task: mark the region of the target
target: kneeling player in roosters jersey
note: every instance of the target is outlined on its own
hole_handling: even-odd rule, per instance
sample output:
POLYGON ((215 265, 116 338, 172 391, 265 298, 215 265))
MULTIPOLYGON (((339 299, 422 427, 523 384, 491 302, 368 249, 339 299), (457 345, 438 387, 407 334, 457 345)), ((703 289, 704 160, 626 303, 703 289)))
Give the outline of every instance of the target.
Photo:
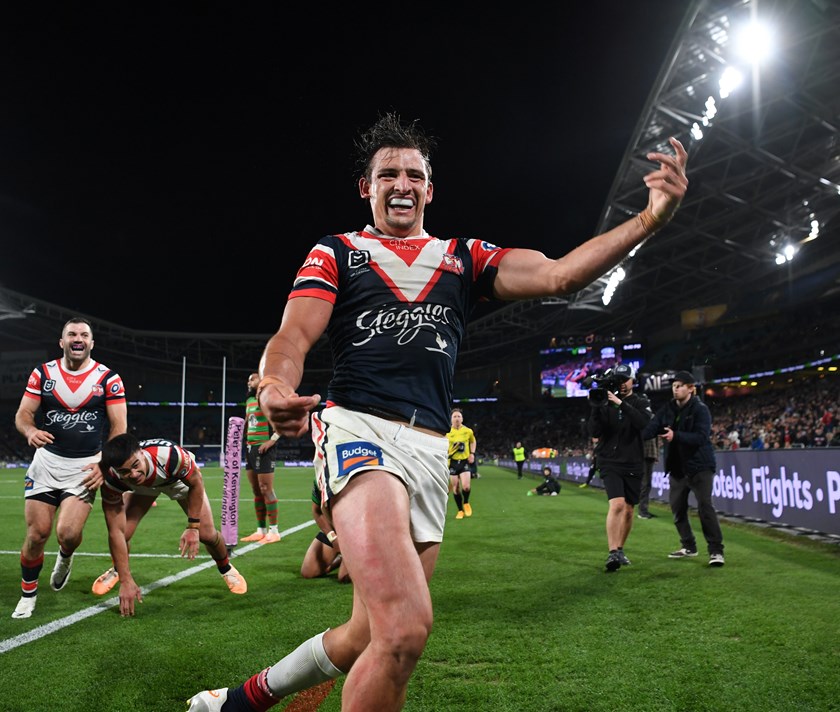
POLYGON ((162 492, 178 503, 187 515, 187 525, 180 539, 180 556, 195 559, 200 541, 215 561, 221 575, 232 593, 243 594, 247 592, 247 582, 230 562, 226 546, 214 524, 201 473, 192 454, 171 441, 163 439, 139 440, 128 432, 114 438, 103 446, 100 468, 104 475, 102 491, 102 505, 108 530, 110 551, 114 566, 99 577, 93 585, 93 593, 104 595, 119 581, 120 612, 122 616, 134 615, 135 601, 142 602, 142 591, 132 577, 129 565, 129 542, 141 520, 162 492))

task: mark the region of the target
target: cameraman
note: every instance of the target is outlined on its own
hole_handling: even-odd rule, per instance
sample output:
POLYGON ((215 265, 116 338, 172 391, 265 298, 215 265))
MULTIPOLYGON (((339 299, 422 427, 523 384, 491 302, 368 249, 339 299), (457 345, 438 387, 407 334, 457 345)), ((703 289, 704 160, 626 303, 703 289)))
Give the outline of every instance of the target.
POLYGON ((606 523, 609 553, 606 563, 606 572, 612 572, 631 563, 623 549, 632 527, 635 505, 639 503, 642 478, 644 470, 644 447, 641 433, 653 416, 648 399, 644 396, 633 393, 634 371, 629 365, 619 364, 613 369, 606 371, 600 379, 595 379, 599 387, 591 389, 589 398, 591 409, 588 425, 591 437, 598 438, 596 453, 599 472, 607 494, 609 506, 606 523))

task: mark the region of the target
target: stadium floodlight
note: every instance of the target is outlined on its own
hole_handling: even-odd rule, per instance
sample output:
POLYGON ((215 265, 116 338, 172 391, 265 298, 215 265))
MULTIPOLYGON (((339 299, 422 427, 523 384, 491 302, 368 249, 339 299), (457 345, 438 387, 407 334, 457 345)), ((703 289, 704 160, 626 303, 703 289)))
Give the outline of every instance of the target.
MULTIPOLYGON (((743 75, 739 70, 729 65, 723 72, 718 82, 719 90, 719 95, 722 100, 726 98, 743 83, 743 75)), ((713 101, 710 96, 710 100, 713 101)))
POLYGON ((736 41, 736 50, 739 56, 753 65, 760 64, 772 56, 774 47, 774 32, 768 24, 755 20, 746 25, 738 34, 736 41))
POLYGON ((626 274, 625 270, 619 266, 609 274, 607 285, 602 296, 602 303, 606 306, 610 303, 619 283, 625 278, 626 274))
POLYGON ((796 249, 793 244, 787 243, 781 251, 776 253, 775 258, 776 265, 782 265, 792 260, 796 253, 796 249))

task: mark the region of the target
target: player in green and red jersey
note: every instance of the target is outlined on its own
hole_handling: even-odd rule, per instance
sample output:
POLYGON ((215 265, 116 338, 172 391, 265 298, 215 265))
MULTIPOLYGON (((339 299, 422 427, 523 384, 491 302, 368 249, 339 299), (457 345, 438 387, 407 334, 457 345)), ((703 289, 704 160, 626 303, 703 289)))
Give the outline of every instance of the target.
POLYGON ((282 540, 278 529, 278 499, 274 491, 275 453, 274 447, 279 437, 273 430, 260 408, 256 395, 256 389, 260 379, 258 373, 251 373, 248 379, 248 394, 245 405, 246 409, 245 443, 247 452, 246 459, 246 474, 254 495, 254 504, 257 522, 257 531, 241 540, 249 542, 272 543, 282 540))

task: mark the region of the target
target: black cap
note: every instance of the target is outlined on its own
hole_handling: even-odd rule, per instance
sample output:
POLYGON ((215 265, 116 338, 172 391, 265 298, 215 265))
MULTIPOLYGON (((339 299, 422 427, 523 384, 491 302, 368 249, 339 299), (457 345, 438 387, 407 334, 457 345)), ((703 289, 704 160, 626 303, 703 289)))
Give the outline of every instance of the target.
POLYGON ((676 372, 673 377, 672 381, 678 381, 688 385, 691 384, 695 384, 696 380, 692 373, 688 371, 682 370, 676 372))
POLYGON ((630 365, 626 364, 617 364, 613 370, 613 374, 618 377, 625 379, 631 379, 635 378, 635 375, 633 369, 630 365))

